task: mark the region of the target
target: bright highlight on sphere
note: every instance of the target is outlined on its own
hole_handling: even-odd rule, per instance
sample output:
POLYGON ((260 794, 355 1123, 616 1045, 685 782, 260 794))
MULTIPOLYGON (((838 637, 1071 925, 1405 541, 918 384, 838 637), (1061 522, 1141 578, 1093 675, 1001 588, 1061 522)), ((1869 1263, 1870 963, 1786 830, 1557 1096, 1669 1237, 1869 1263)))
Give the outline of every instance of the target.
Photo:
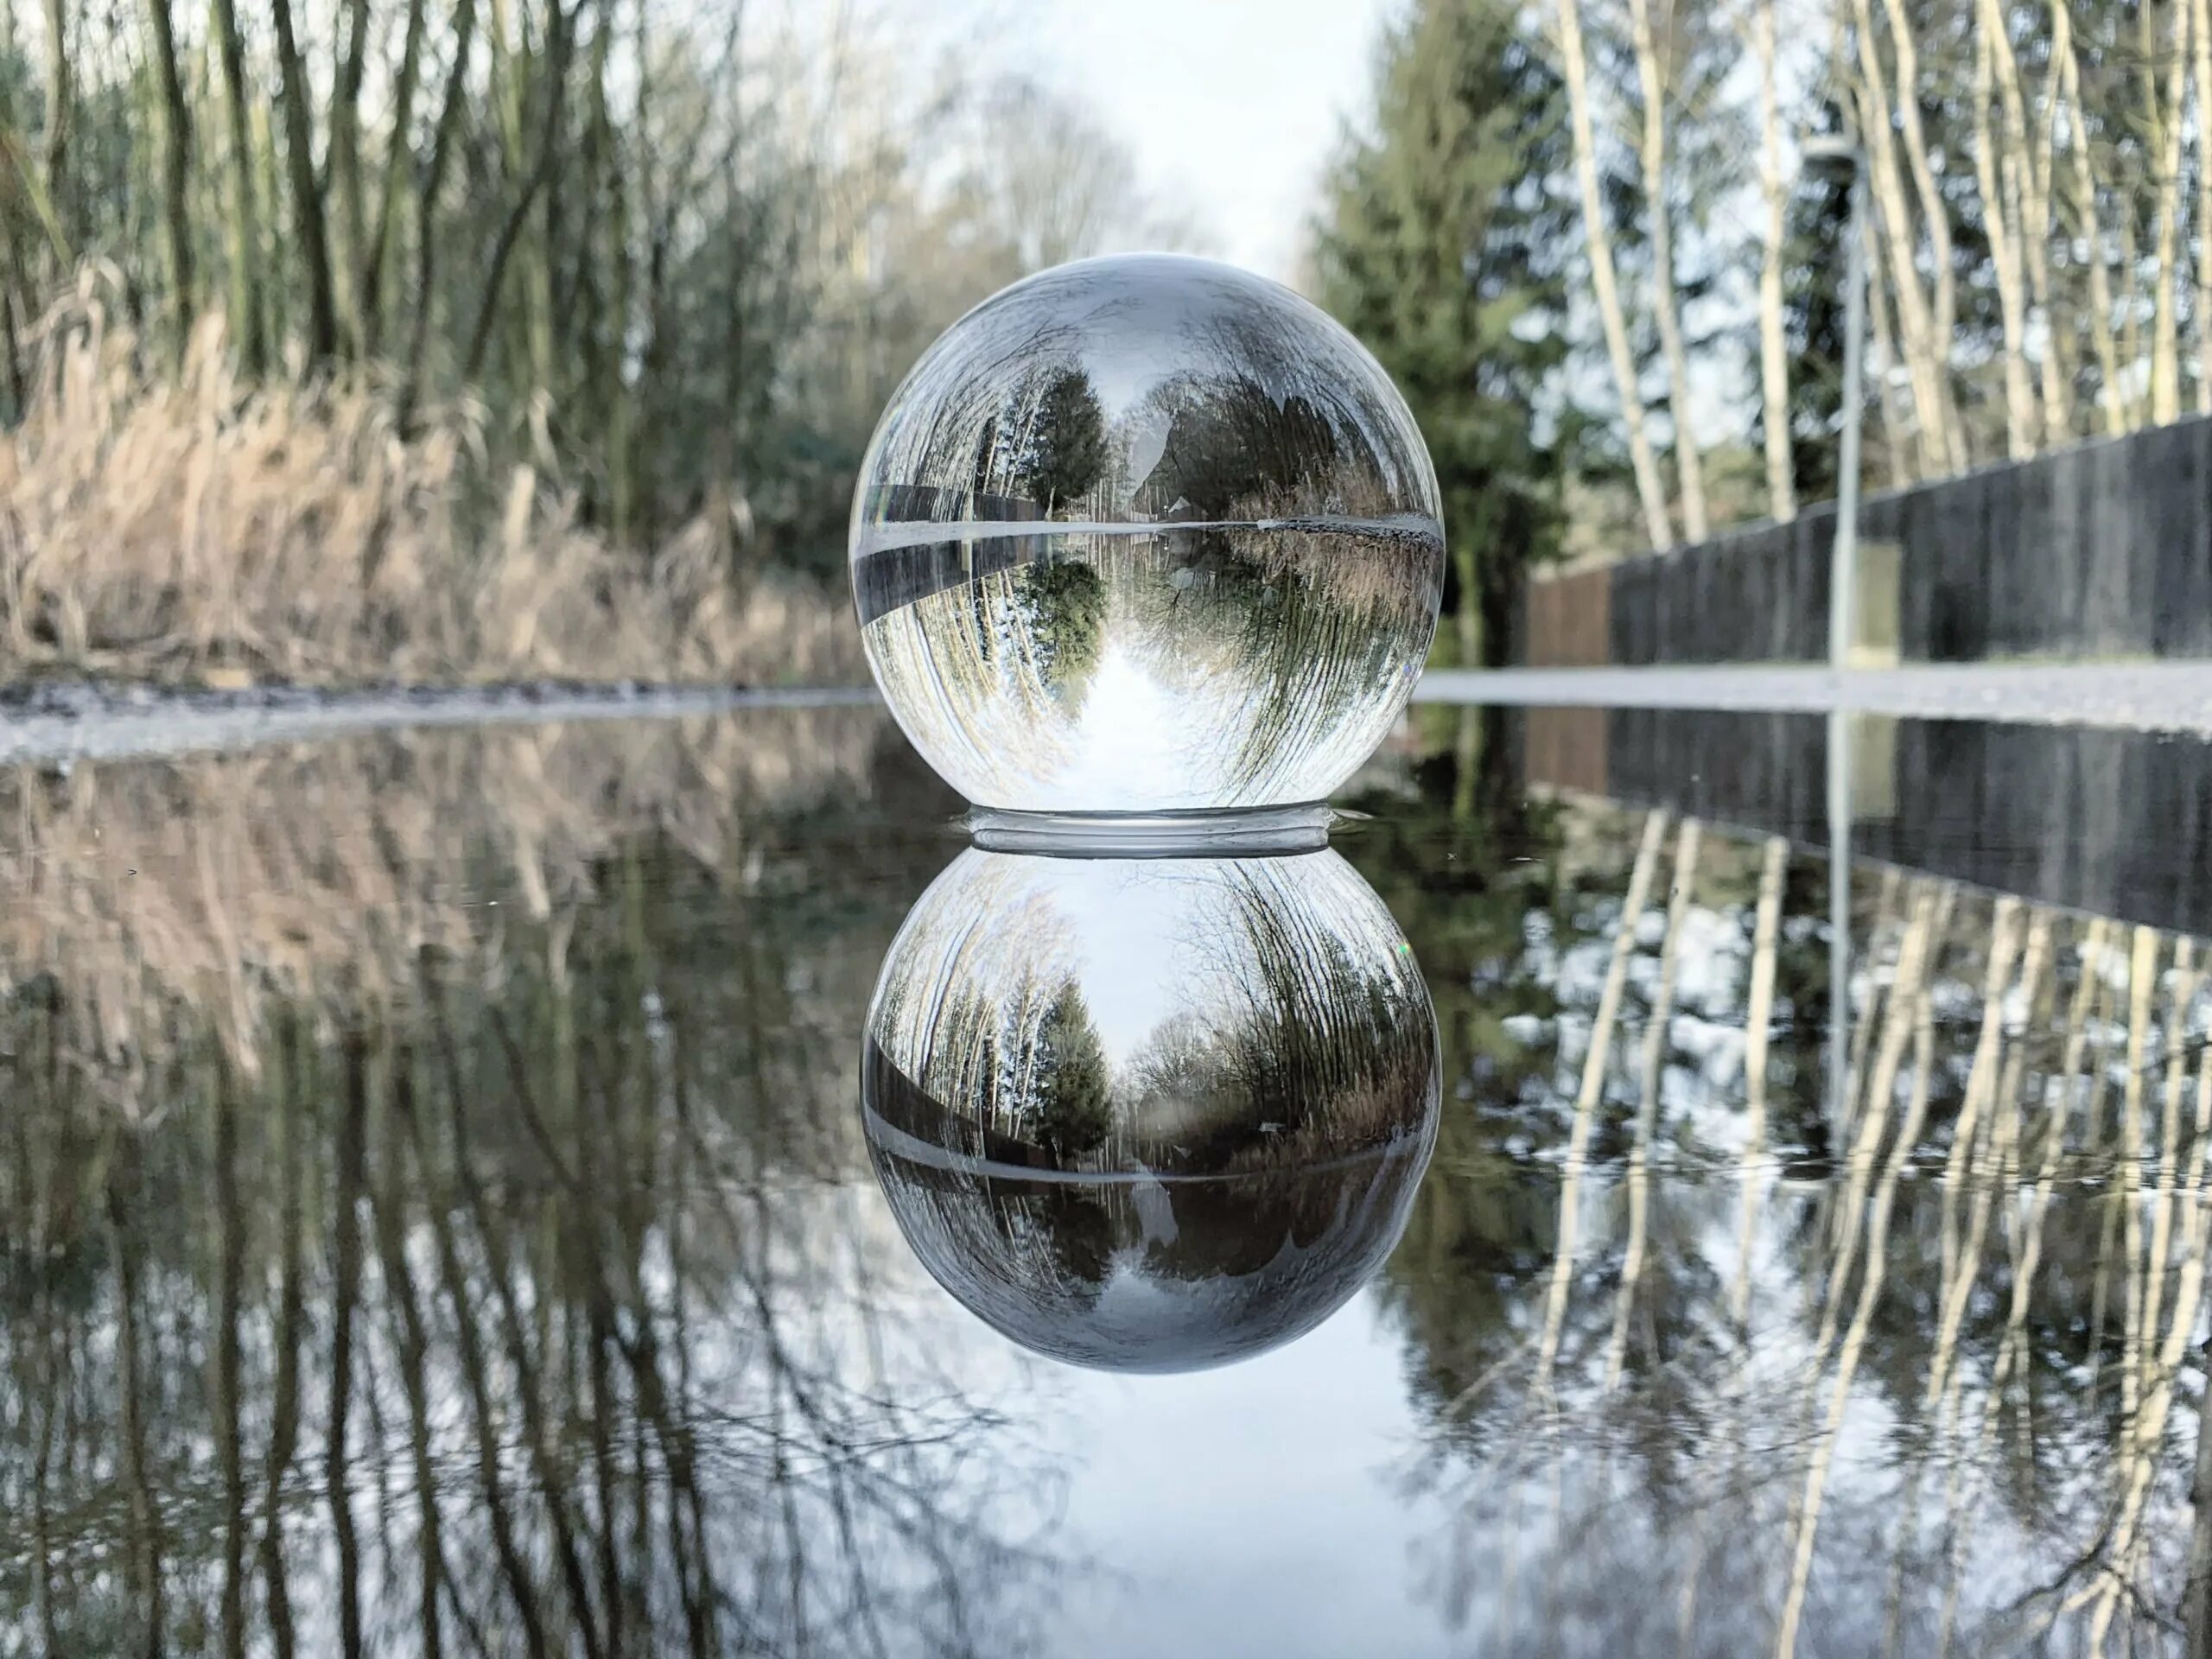
POLYGON ((1444 571, 1440 499, 1431 461, 1410 412, 1381 366, 1344 328, 1286 288, 1233 268, 1184 256, 1141 255, 1081 261, 1028 277, 969 312, 927 351, 886 408, 863 462, 849 537, 854 588, 869 663, 895 716, 926 760, 977 805, 1011 810, 1100 813, 1235 809, 1319 801, 1340 785, 1383 739, 1409 696, 1434 632, 1444 571))

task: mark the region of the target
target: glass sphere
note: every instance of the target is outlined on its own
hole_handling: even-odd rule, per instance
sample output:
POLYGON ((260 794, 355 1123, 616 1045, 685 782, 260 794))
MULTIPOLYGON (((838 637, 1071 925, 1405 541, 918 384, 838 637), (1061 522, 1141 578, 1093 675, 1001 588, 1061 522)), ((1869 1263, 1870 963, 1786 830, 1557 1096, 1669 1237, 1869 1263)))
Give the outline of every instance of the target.
POLYGON ((850 529, 852 576, 866 652, 891 709, 923 756, 972 803, 1006 810, 1092 813, 1232 809, 1319 801, 1340 785, 1382 741, 1408 700, 1431 645, 1440 601, 1444 553, 1438 485, 1416 423, 1382 369, 1345 329, 1287 289, 1227 265, 1175 255, 1083 260, 1027 278, 969 312, 927 351, 892 398, 863 460, 850 529))
POLYGON ((894 1217, 926 1269, 957 1300, 1021 1346, 1072 1363, 1155 1372, 1217 1365, 1261 1352, 1313 1327, 1348 1300, 1387 1258, 1402 1231, 1437 1129, 1440 1069, 1433 1010, 1405 939, 1375 893, 1336 853, 1202 861, 1032 857, 969 849, 921 898, 888 952, 868 1015, 861 1070, 866 1140, 894 1217))

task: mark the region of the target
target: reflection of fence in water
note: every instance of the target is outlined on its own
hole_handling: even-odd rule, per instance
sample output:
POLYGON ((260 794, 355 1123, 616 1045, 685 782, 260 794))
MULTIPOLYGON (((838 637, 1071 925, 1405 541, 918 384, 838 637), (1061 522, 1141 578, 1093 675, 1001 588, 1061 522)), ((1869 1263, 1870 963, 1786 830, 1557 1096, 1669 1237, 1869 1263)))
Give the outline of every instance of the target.
MULTIPOLYGON (((1520 1432, 1476 1440, 1488 1502, 1525 1474, 1554 1503, 1549 1573, 1569 1572, 1576 1539, 1630 1540, 1679 1573, 1680 1639, 1693 1646, 1702 1586, 1728 1586, 1721 1631, 1749 1605, 1777 1609, 1776 1626, 1702 1638, 1795 1651, 1802 1625, 1834 1639, 1870 1503, 1897 1552, 1885 1614, 1993 1640, 2070 1628, 2095 1645, 2120 1627, 2139 1640, 2168 1627, 2212 1546, 2202 1516, 2191 1529, 2185 1489, 2198 1435, 2175 1433, 2202 1315, 2212 1127, 2212 1049, 2190 1039, 2206 1021, 2200 953, 2191 939, 1967 893, 1942 879, 1887 877, 1865 923, 1850 1077, 1834 1167, 1810 1201, 1777 1198, 1764 1120, 1768 1086, 1802 1095, 1820 1072, 1767 1077, 1764 1041, 1745 1044, 1761 1076, 1732 1073, 1746 1123, 1734 1157, 1741 1224, 1699 1208, 1709 1116, 1681 1098, 1731 1075, 1709 1046, 1676 1052, 1668 1009, 1700 855, 1693 820, 1677 834, 1673 880, 1662 884, 1667 814, 1651 812, 1610 935, 1607 971, 1576 970, 1591 1014, 1566 1128, 1548 1292, 1530 1282, 1525 1340, 1445 1401, 1444 1424, 1469 1414, 1520 1432), (1684 1524, 1645 1535, 1623 1522, 1599 1530, 1567 1515, 1566 1491, 1618 1514, 1618 1453, 1651 1411, 1701 1424, 1702 1453, 1656 1498, 1684 1524), (1656 1212, 1665 1208, 1670 1281, 1733 1278, 1726 1323, 1658 1332, 1685 1312, 1647 1281, 1656 1212), (1881 1411, 1896 1415, 1903 1498, 1839 1453, 1881 1411), (1977 1582, 1977 1516, 1989 1550, 2051 1569, 2017 1605, 1994 1605, 1977 1582), (1625 1146, 1593 1156, 1602 1122, 1629 1111, 1625 1146), (1798 1258, 1789 1283, 1750 1264, 1776 1249, 1798 1258), (1654 1111, 1669 1057, 1694 1079, 1654 1111), (1663 890, 1672 896, 1657 938, 1637 918, 1663 890), (1621 1394, 1630 1331, 1645 1333, 1632 1383, 1621 1394), (1923 1500, 1942 1516, 1924 1545, 1913 1541, 1923 1500), (1936 1586, 1927 1606, 1907 1609, 1904 1586, 1936 1586), (1662 1141, 1675 1179, 1651 1179, 1662 1141), (2024 1472, 2008 1447, 2039 1447, 2024 1472), (1841 1501, 1843 1536, 1821 1522, 1841 1501)), ((1739 903, 1700 922, 1700 955, 1740 952, 1751 1004, 1773 1007, 1777 955, 1794 930, 1783 907, 1787 843, 1769 840, 1751 904, 1741 857, 1723 850, 1721 881, 1739 903)), ((1633 821, 1594 803, 1574 812, 1619 846, 1633 821)))
MULTIPOLYGON (((2202 935, 2212 934, 2212 864, 2186 855, 2212 836, 2212 746, 2142 733, 2082 728, 1857 716, 1850 720, 1853 851, 1859 859, 1928 871, 2058 906, 2202 935)), ((1630 709, 1533 709, 1516 718, 1522 776, 1531 784, 1687 812, 1705 821, 1783 835, 1804 846, 1827 842, 1827 721, 1820 715, 1630 709)))

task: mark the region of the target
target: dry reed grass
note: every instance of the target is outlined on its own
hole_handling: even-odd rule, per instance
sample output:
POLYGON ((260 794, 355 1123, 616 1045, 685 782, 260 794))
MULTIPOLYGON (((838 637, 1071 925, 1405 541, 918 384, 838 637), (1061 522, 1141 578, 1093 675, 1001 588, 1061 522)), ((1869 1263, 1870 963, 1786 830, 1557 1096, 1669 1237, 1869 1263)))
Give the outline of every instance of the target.
POLYGON ((23 766, 0 774, 0 1006, 33 978, 51 975, 66 1008, 69 1043, 121 1105, 130 1106, 149 1058, 163 1050, 162 1021, 180 1006, 209 1017, 234 1058, 251 1072, 267 1001, 329 995, 349 1007, 376 1007, 409 982, 418 949, 435 946, 487 975, 500 972, 516 912, 553 918, 590 893, 594 866, 630 836, 658 828, 704 863, 741 877, 760 812, 860 791, 883 720, 874 710, 782 710, 753 718, 591 723, 397 734, 215 758, 77 766, 66 777, 23 766))
POLYGON ((575 502, 543 464, 489 479, 479 411, 450 410, 402 438, 382 397, 362 385, 245 388, 232 377, 219 317, 200 323, 175 373, 153 365, 151 346, 111 320, 96 278, 42 324, 37 380, 20 428, 0 435, 0 679, 55 671, 180 681, 246 677, 317 683, 476 682, 545 677, 701 683, 852 681, 859 669, 858 638, 845 608, 818 591, 763 581, 741 592, 728 580, 726 532, 697 519, 651 553, 619 550, 577 518, 575 502))

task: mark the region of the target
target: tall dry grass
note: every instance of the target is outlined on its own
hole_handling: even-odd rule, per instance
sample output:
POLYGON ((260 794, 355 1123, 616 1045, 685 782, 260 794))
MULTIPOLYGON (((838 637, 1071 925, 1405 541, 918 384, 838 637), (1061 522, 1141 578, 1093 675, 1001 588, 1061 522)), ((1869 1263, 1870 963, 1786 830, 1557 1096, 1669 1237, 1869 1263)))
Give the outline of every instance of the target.
POLYGON ((41 325, 37 378, 23 423, 0 436, 0 679, 59 671, 173 681, 243 677, 313 683, 476 682, 545 677, 698 683, 849 682, 859 675, 858 637, 844 606, 817 590, 764 580, 738 587, 729 577, 728 528, 698 519, 651 552, 620 550, 578 519, 575 497, 543 464, 490 475, 480 410, 447 410, 405 437, 396 430, 386 400, 365 385, 245 387, 232 374, 219 318, 203 321, 175 366, 112 317, 95 279, 41 325))
POLYGON ((884 717, 868 709, 779 709, 744 719, 593 722, 393 733, 230 755, 77 766, 66 775, 25 766, 0 771, 0 1009, 33 980, 51 980, 78 1059, 127 1101, 178 1007, 208 1020, 236 1061, 251 1072, 266 1004, 331 996, 356 1010, 379 1006, 411 979, 415 952, 431 945, 484 974, 499 973, 511 918, 550 918, 590 899, 596 867, 629 837, 655 830, 709 868, 741 875, 766 814, 861 793, 884 717))

